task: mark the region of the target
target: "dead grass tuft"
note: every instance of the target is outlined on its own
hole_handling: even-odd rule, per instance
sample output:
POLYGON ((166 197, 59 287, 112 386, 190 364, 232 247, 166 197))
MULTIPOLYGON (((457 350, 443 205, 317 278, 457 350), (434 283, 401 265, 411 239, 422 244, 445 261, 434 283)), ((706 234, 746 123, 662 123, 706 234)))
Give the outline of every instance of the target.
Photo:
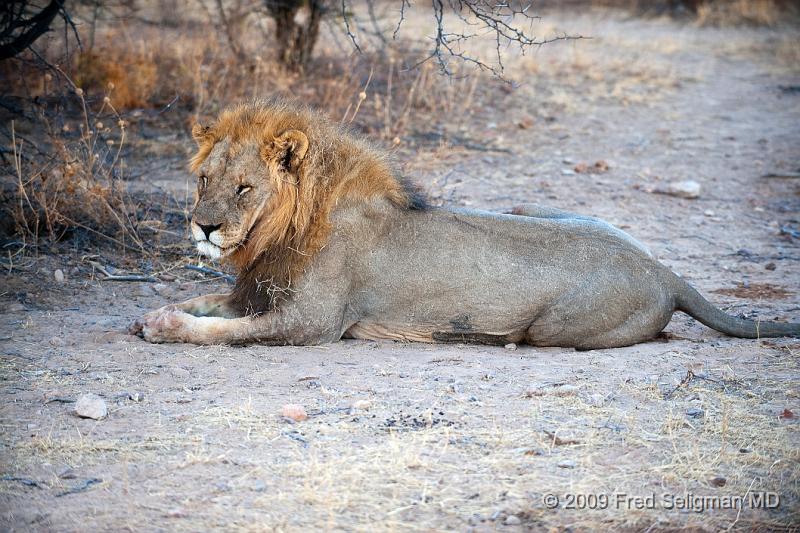
POLYGON ((789 17, 796 15, 796 7, 792 3, 779 0, 712 0, 698 3, 696 10, 696 23, 705 26, 735 26, 739 25, 772 26, 785 21, 789 17))

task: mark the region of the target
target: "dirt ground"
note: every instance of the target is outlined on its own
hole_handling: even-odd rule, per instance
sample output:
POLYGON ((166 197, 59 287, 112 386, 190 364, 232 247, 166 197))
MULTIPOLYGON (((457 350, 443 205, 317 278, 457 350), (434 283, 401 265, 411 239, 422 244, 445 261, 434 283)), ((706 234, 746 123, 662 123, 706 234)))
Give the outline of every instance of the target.
MULTIPOLYGON (((8 531, 209 530, 587 530, 792 530, 800 525, 800 340, 746 340, 723 337, 679 313, 659 339, 629 348, 591 351, 354 341, 316 347, 151 345, 124 332, 134 318, 162 304, 226 288, 226 284, 180 268, 160 275, 157 283, 104 282, 87 260, 112 264, 114 259, 61 250, 60 255, 42 254, 4 263, 0 301, 0 529, 8 531), (100 395, 110 408, 108 418, 97 421, 74 416, 75 399, 88 392, 100 395), (294 424, 279 416, 286 403, 302 403, 311 417, 294 424), (719 509, 739 497, 745 502, 736 509, 719 509), (55 268, 65 273, 64 282, 54 280, 55 268)), ((511 66, 523 85, 512 92, 498 81, 496 104, 436 129, 428 146, 400 151, 408 172, 426 187, 434 201, 497 210, 533 201, 605 218, 646 243, 658 257, 728 312, 763 319, 800 320, 800 32, 796 29, 714 29, 596 10, 580 14, 544 12, 543 28, 590 35, 594 39, 548 45, 511 66), (694 180, 702 186, 699 198, 687 199, 656 193, 673 181, 694 180), (461 136, 477 146, 440 142, 461 136), (600 160, 610 168, 588 172, 600 160)), ((184 195, 188 178, 182 159, 173 157, 134 185, 184 195)), ((176 144, 189 151, 192 142, 180 135, 176 144)))

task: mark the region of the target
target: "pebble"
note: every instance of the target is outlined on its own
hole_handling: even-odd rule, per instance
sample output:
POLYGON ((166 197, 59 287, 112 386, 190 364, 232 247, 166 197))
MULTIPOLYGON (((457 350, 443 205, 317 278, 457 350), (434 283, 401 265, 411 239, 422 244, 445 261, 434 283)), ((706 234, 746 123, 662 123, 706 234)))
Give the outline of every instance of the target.
POLYGON ((24 305, 18 302, 14 302, 6 306, 5 311, 7 313, 17 313, 26 311, 27 309, 24 305))
POLYGON ((281 415, 296 422, 307 420, 308 416, 303 406, 298 404, 285 404, 282 408, 281 415))
POLYGON ((366 410, 370 409, 372 405, 372 401, 367 399, 361 399, 363 400, 358 400, 354 402, 353 401, 352 408, 355 409, 366 410))
POLYGON ((181 379, 186 379, 191 377, 191 372, 183 368, 179 367, 170 367, 170 373, 175 377, 181 379))
POLYGON ((509 343, 504 346, 505 349, 510 351, 514 351, 517 349, 517 345, 514 343, 509 343))
POLYGON ((108 414, 108 410, 105 401, 97 395, 89 393, 81 396, 77 401, 75 405, 75 414, 80 417, 93 419, 97 420, 105 418, 108 414))
POLYGON ((728 483, 727 482, 726 478, 719 476, 713 478, 709 481, 711 485, 718 487, 722 487, 726 485, 728 483))
POLYGON ((774 262, 770 262, 765 265, 765 269, 771 271, 773 271, 777 268, 775 263, 774 262))
POLYGON ((128 397, 130 400, 138 403, 144 400, 144 394, 141 392, 136 391, 138 392, 132 392, 128 393, 128 397))
POLYGON ((687 416, 694 418, 700 418, 704 416, 704 409, 694 407, 689 409, 686 412, 687 416))
POLYGON ((54 272, 54 277, 56 281, 60 283, 64 282, 65 278, 63 271, 60 269, 56 269, 54 272))
POLYGON ((521 523, 521 519, 515 515, 511 515, 507 516, 504 522, 505 525, 520 525, 521 523))
POLYGON ((58 347, 63 347, 66 345, 66 341, 62 338, 57 336, 50 338, 48 342, 51 346, 58 347))
POLYGON ((571 469, 576 467, 577 463, 576 462, 572 460, 567 459, 558 462, 557 465, 560 468, 571 469))
POLYGON ((555 396, 573 396, 579 391, 579 387, 572 385, 567 384, 559 387, 556 387, 553 389, 551 394, 555 396))
POLYGON ((687 199, 695 199, 699 197, 701 192, 701 186, 698 182, 691 180, 684 180, 686 181, 681 181, 669 183, 666 188, 655 189, 654 192, 687 199))

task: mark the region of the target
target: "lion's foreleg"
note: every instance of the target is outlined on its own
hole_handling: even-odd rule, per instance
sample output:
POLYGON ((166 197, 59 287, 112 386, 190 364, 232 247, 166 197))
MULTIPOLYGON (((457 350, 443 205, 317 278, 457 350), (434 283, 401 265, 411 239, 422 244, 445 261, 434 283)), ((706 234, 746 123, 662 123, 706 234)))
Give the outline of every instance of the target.
POLYGON ((204 345, 219 344, 246 344, 253 343, 281 345, 286 344, 316 344, 338 340, 341 335, 341 322, 336 317, 342 317, 341 313, 335 315, 310 312, 294 306, 278 311, 250 317, 228 318, 208 316, 194 316, 173 306, 169 306, 146 314, 140 321, 140 334, 145 340, 156 343, 173 342, 184 342, 204 345))
POLYGON ((210 294, 190 299, 174 306, 184 312, 197 317, 208 317, 237 318, 242 316, 232 305, 230 294, 210 294))

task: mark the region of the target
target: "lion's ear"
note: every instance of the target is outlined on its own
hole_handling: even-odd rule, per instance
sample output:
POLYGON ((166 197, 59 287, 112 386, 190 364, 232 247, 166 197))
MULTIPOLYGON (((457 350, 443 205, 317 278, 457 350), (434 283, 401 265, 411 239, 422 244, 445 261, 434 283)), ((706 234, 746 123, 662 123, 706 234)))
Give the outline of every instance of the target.
POLYGON ((289 172, 295 172, 299 167, 307 153, 309 146, 309 142, 307 137, 302 131, 291 129, 285 131, 276 137, 270 146, 266 146, 263 154, 266 159, 272 160, 277 162, 281 168, 289 172))
POLYGON ((212 135, 210 127, 195 123, 192 129, 192 136, 196 143, 200 146, 212 140, 213 135, 212 135))

